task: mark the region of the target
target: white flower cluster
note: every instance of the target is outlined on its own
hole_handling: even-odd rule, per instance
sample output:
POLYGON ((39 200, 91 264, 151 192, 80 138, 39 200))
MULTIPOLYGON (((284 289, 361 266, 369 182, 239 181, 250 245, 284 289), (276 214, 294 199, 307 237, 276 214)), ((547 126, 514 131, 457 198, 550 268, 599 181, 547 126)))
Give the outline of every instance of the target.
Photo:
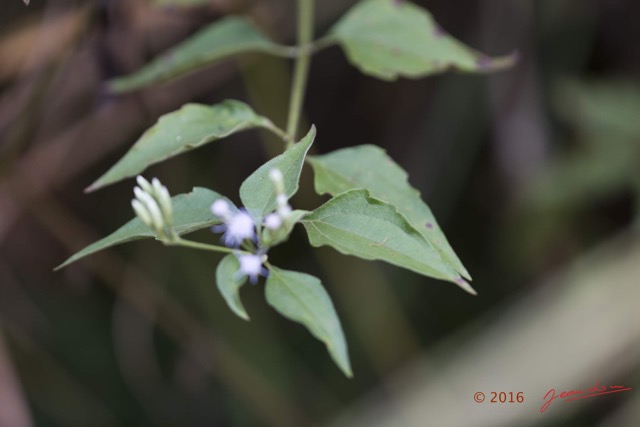
MULTIPOLYGON (((225 246, 237 248, 245 242, 250 241, 255 243, 257 239, 256 224, 253 218, 243 209, 233 211, 230 205, 225 199, 218 199, 211 205, 211 212, 223 221, 223 225, 212 228, 215 232, 224 231, 223 240, 225 246)), ((270 230, 278 230, 291 214, 291 208, 288 203, 288 199, 285 193, 283 174, 279 169, 272 169, 268 174, 275 187, 277 207, 275 211, 267 215, 262 221, 262 225, 270 230)), ((251 283, 255 283, 259 275, 265 276, 267 272, 263 265, 268 257, 259 249, 257 254, 236 254, 240 264, 238 275, 250 277, 251 283)))
POLYGON ((173 211, 171 197, 166 187, 162 185, 157 178, 153 178, 151 183, 141 176, 136 177, 138 185, 134 189, 135 198, 132 200, 131 204, 138 218, 146 225, 156 232, 160 238, 167 239, 171 239, 175 237, 171 228, 173 221, 173 211))

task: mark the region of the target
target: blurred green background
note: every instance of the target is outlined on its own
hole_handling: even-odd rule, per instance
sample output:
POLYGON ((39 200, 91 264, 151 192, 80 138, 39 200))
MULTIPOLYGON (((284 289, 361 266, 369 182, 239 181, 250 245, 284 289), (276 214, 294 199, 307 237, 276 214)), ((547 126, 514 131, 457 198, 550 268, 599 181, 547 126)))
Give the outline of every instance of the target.
MULTIPOLYGON (((364 143, 380 145, 410 173, 410 182, 421 191, 474 280, 475 298, 452 286, 386 265, 343 256, 328 248, 311 250, 301 229, 271 255, 277 265, 319 276, 333 298, 347 335, 355 379, 345 379, 319 344, 300 326, 284 320, 264 303, 261 284, 242 290, 251 323, 235 318, 218 294, 214 280, 217 256, 142 241, 118 247, 54 273, 51 269, 85 245, 113 231, 132 216, 130 180, 88 195, 82 190, 112 165, 157 117, 189 101, 215 103, 227 98, 243 99, 282 125, 286 117, 291 62, 257 55, 211 67, 165 85, 118 97, 106 92, 104 81, 131 72, 203 26, 229 13, 247 13, 270 35, 287 44, 294 40, 294 0, 233 0, 181 1, 192 6, 153 5, 150 0, 32 0, 28 7, 19 0, 1 0, 0 11, 0 426, 309 426, 640 426, 640 237, 635 229, 640 188, 640 3, 629 0, 526 0, 420 1, 445 29, 469 45, 496 56, 518 49, 521 61, 511 70, 487 76, 455 74, 389 83, 362 76, 348 65, 340 49, 332 48, 314 56, 305 109, 305 122, 317 125, 316 153, 364 143), (628 386, 635 390, 571 402, 555 401, 545 413, 538 412, 547 390, 587 389, 595 384, 628 386), (492 392, 524 392, 525 403, 488 403, 492 392), (488 401, 474 403, 475 392, 485 392, 488 401)), ((267 135, 252 130, 151 168, 147 176, 158 176, 175 195, 201 185, 236 199, 239 183, 281 146, 267 135)), ((354 1, 317 1, 317 33, 326 30, 354 1)), ((311 172, 305 168, 294 207, 313 208, 324 199, 313 194, 311 172)), ((194 237, 211 241, 217 237, 203 232, 194 237)))

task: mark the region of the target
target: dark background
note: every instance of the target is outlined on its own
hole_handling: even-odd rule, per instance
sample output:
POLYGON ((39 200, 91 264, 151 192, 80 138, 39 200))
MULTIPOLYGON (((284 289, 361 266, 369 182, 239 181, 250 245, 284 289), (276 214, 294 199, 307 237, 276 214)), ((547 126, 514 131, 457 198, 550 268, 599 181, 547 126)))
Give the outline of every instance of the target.
MULTIPOLYGON (((640 382, 640 287, 640 241, 635 230, 640 179, 640 3, 629 0, 544 0, 422 1, 442 26, 464 42, 493 56, 517 50, 521 59, 513 69, 491 75, 451 74, 389 83, 362 76, 335 46, 314 56, 305 106, 304 126, 317 125, 316 154, 364 143, 382 146, 410 174, 410 182, 420 190, 474 280, 475 298, 455 287, 386 265, 343 256, 328 248, 310 250, 302 229, 271 254, 274 264, 319 276, 332 296, 347 336, 355 379, 345 379, 321 345, 299 325, 288 322, 263 303, 262 284, 242 290, 251 323, 235 318, 217 293, 214 278, 217 256, 143 241, 117 247, 54 273, 51 269, 82 247, 114 230, 130 218, 131 180, 85 195, 82 190, 110 167, 160 115, 190 101, 212 104, 227 98, 243 99, 284 127, 291 71, 290 61, 255 55, 221 63, 170 83, 118 97, 107 92, 105 80, 131 72, 203 26, 229 13, 249 13, 261 28, 283 43, 293 43, 295 1, 212 0, 196 7, 153 7, 148 0, 108 1, 32 0, 28 8, 19 0, 0 0, 0 426, 252 426, 256 425, 443 426, 636 426, 640 420, 638 390, 572 402, 556 402, 542 415, 538 410, 548 389, 567 390, 614 384, 636 387, 640 382), (524 404, 474 404, 474 392, 525 392, 524 404)), ((277 141, 251 130, 151 168, 146 175, 159 177, 174 195, 205 185, 237 201, 237 189, 245 177, 281 148, 277 141)), ((317 35, 323 33, 353 1, 317 1, 317 35)), ((312 209, 325 199, 313 194, 311 170, 306 170, 293 207, 312 209)), ((203 231, 194 238, 212 241, 215 237, 203 231)))

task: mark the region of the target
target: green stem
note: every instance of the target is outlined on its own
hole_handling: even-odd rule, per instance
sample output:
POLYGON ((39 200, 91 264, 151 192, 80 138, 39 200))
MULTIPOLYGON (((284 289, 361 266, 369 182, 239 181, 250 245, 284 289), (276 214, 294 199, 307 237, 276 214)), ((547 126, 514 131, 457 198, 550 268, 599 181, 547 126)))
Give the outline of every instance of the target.
POLYGON ((329 35, 321 38, 313 42, 307 49, 311 49, 311 52, 314 53, 324 49, 338 44, 338 41, 335 36, 329 35))
POLYGON ((167 245, 174 246, 179 246, 208 251, 224 253, 235 253, 248 254, 250 253, 245 251, 221 246, 213 245, 177 238, 177 240, 170 241, 166 242, 167 245))
MULTIPOLYGON (((289 140, 287 143, 287 148, 291 146, 295 140, 300 118, 308 76, 311 54, 310 50, 304 49, 300 49, 299 54, 296 59, 290 100, 287 133, 289 140)), ((314 0, 298 0, 298 26, 297 47, 301 48, 308 45, 312 42, 313 35, 314 15, 314 0)))
POLYGON ((288 144, 292 145, 295 141, 283 130, 279 128, 272 123, 269 123, 269 125, 267 125, 267 129, 268 129, 288 144))
POLYGON ((285 58, 295 59, 304 54, 312 55, 324 49, 338 44, 337 40, 333 35, 329 35, 313 41, 304 45, 287 46, 285 45, 275 45, 270 48, 269 54, 285 58))

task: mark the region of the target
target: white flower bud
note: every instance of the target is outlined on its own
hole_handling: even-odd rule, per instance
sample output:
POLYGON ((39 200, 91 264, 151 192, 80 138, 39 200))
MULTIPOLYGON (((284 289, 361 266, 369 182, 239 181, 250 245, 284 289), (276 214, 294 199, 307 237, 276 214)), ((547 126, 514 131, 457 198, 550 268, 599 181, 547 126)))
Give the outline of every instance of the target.
POLYGON ((138 218, 147 226, 152 227, 153 225, 153 221, 149 213, 141 202, 134 198, 131 202, 132 207, 138 218))
POLYGON ((285 204, 278 207, 276 211, 278 215, 279 215, 281 219, 286 220, 292 212, 292 208, 287 204, 285 204))
POLYGON ((273 183, 275 187, 276 193, 279 195, 283 194, 285 191, 283 179, 283 175, 280 169, 274 168, 269 171, 269 177, 273 183))
POLYGON ((279 206, 283 206, 288 204, 288 198, 283 194, 278 194, 276 197, 276 201, 278 205, 279 206))
POLYGON ((276 213, 272 213, 268 215, 267 215, 264 220, 264 225, 269 229, 274 230, 278 229, 282 225, 282 221, 281 217, 277 214, 276 213))
POLYGON ((158 204, 148 193, 142 191, 140 188, 137 187, 133 189, 137 199, 143 204, 147 211, 150 215, 152 220, 152 225, 154 229, 158 232, 162 230, 164 226, 164 222, 163 218, 162 213, 158 204))
POLYGON ((227 201, 223 199, 216 199, 211 206, 211 212, 215 215, 219 217, 224 219, 228 217, 230 212, 229 205, 227 201))
POLYGON ((148 193, 153 193, 153 186, 141 175, 136 176, 136 180, 141 189, 148 193))
POLYGON ((140 200, 144 197, 143 194, 146 194, 144 190, 143 190, 139 187, 134 187, 133 191, 136 198, 140 200))
POLYGON ((155 197, 160 206, 163 214, 164 214, 165 222, 170 223, 172 222, 172 201, 169 193, 166 187, 161 184, 157 178, 153 178, 152 183, 153 188, 155 197))

